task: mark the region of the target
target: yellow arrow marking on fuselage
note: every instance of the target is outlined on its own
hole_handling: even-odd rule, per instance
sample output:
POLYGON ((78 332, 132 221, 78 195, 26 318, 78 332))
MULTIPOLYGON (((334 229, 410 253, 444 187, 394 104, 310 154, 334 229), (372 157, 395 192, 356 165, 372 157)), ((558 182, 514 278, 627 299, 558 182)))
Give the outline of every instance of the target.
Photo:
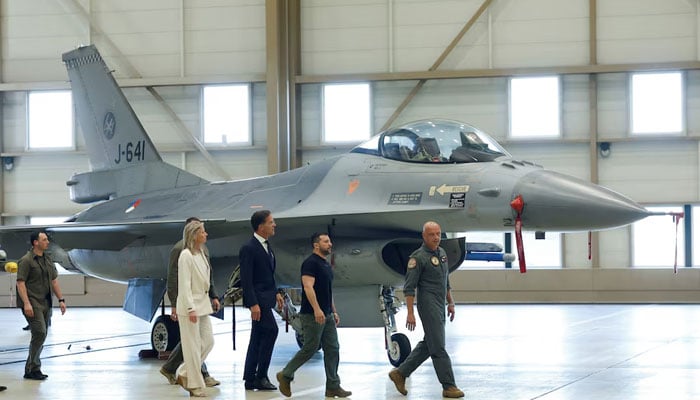
POLYGON ((433 197, 437 191, 441 196, 447 193, 464 193, 468 192, 470 185, 457 185, 451 186, 444 184, 440 186, 431 186, 429 190, 429 195, 433 197))

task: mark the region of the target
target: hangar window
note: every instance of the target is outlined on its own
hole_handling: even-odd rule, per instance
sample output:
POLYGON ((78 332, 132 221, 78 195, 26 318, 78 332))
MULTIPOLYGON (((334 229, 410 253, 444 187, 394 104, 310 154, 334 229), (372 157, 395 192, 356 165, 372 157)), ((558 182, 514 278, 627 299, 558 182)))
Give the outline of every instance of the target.
POLYGON ((27 101, 28 127, 28 141, 27 146, 29 150, 46 149, 62 149, 74 147, 72 95, 70 91, 63 90, 61 91, 43 91, 29 92, 27 101))
MULTIPOLYGON (((523 240, 525 252, 526 263, 528 269, 554 269, 562 267, 562 234, 546 232, 545 239, 535 239, 535 232, 523 232, 523 240)), ((468 243, 480 243, 484 245, 496 244, 505 250, 505 244, 509 236, 511 243, 511 253, 515 258, 510 267, 514 269, 519 268, 515 238, 513 234, 507 235, 501 232, 467 232, 463 233, 468 243)), ((501 261, 466 260, 459 269, 505 269, 505 263, 501 261)), ((489 254, 480 254, 483 258, 489 254)), ((475 258, 479 257, 479 254, 475 254, 475 258)))
MULTIPOLYGON (((650 216, 632 224, 632 266, 640 268, 650 268, 673 267, 676 248, 676 225, 673 221, 671 216, 665 215, 650 216)), ((677 250, 678 266, 683 266, 685 262, 684 230, 682 224, 678 228, 678 245, 677 250)), ((646 207, 650 212, 682 212, 683 208, 679 206, 671 207, 646 207)))
POLYGON ((251 145, 251 115, 250 84, 238 84, 236 85, 220 85, 204 86, 202 92, 202 108, 203 120, 202 125, 204 144, 217 145, 251 145))
POLYGON ((561 120, 560 79, 557 75, 548 77, 515 77, 509 79, 510 136, 516 138, 557 137, 561 135, 561 120))
POLYGON ((681 72, 667 72, 665 73, 640 73, 632 74, 630 79, 631 101, 631 134, 659 134, 668 133, 677 134, 683 132, 683 76, 681 72))
POLYGON ((356 84, 328 84, 323 86, 323 143, 334 143, 355 142, 367 140, 371 133, 370 109, 371 98, 370 83, 358 83, 356 84))
MULTIPOLYGON (((528 269, 554 269, 562 267, 562 235, 559 233, 546 232, 544 239, 536 239, 535 232, 522 232, 526 263, 528 269)), ((517 257, 513 264, 514 269, 519 268, 516 245, 515 234, 511 235, 511 246, 512 250, 517 257)))

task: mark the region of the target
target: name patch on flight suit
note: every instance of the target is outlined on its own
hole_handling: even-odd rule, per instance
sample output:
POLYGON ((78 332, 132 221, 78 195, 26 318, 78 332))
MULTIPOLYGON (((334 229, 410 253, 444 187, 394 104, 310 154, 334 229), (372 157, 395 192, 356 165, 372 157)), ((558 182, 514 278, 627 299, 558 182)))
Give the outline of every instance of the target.
POLYGON ((434 266, 438 266, 440 262, 437 256, 432 256, 430 260, 431 260, 431 262, 434 266))
POLYGON ((408 269, 412 269, 416 267, 417 263, 416 259, 412 258, 410 258, 408 264, 408 269))

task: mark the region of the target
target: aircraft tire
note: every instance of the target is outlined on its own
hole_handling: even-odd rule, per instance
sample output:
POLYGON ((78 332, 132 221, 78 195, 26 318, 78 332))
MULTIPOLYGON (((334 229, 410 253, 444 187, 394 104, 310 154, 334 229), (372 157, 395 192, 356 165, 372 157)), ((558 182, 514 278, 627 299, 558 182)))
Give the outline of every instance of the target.
POLYGON ((411 351, 411 346, 410 341, 407 336, 401 333, 394 333, 391 337, 391 341, 388 348, 387 353, 390 362, 394 367, 398 367, 407 357, 411 351))
POLYGON ((169 351, 173 349, 180 340, 180 335, 178 323, 171 320, 169 315, 161 315, 156 320, 153 326, 151 334, 151 343, 153 350, 160 352, 163 351, 169 351))

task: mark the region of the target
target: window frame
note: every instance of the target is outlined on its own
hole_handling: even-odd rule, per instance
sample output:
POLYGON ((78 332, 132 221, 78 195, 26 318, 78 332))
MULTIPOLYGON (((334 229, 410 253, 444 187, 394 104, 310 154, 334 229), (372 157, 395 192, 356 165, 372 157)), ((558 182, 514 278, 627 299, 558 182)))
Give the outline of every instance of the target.
POLYGON ((203 145, 208 148, 224 148, 253 146, 253 85, 249 82, 246 83, 218 84, 209 84, 200 86, 200 111, 201 115, 200 138, 203 145), (247 100, 247 123, 248 127, 247 132, 247 141, 221 142, 209 142, 206 138, 206 125, 207 116, 206 112, 205 89, 212 87, 245 87, 247 91, 246 102, 247 100))
POLYGON ((369 140, 373 135, 373 86, 371 82, 353 82, 349 83, 329 83, 321 85, 320 95, 321 99, 321 145, 327 145, 357 144, 369 140), (367 108, 367 118, 368 128, 367 137, 348 139, 350 140, 329 141, 327 137, 327 118, 326 95, 326 88, 333 86, 357 86, 362 85, 366 86, 368 91, 367 108))
POLYGON ((687 98, 686 94, 687 74, 683 71, 646 71, 642 72, 634 72, 628 73, 628 126, 628 135, 631 137, 641 137, 657 135, 670 136, 678 136, 686 134, 687 126, 687 98), (679 86, 680 108, 680 129, 677 131, 662 131, 640 132, 634 132, 634 126, 635 90, 634 79, 636 76, 647 75, 668 75, 670 74, 677 74, 680 78, 679 86))
POLYGON ((563 136, 563 81, 561 75, 544 75, 540 76, 514 76, 508 78, 507 87, 508 129, 508 138, 516 140, 547 139, 561 139, 563 136), (514 134, 513 113, 514 108, 513 99, 513 81, 528 79, 540 79, 542 78, 554 78, 557 84, 556 121, 556 134, 537 135, 529 134, 514 134))
POLYGON ((59 151, 76 150, 77 146, 77 142, 76 138, 77 134, 74 103, 72 93, 72 91, 67 89, 62 89, 60 90, 30 90, 25 92, 25 133, 25 151, 30 152, 52 152, 59 151), (31 125, 33 113, 31 109, 31 98, 33 94, 38 94, 41 93, 64 93, 68 94, 70 101, 69 107, 70 119, 70 123, 68 135, 70 143, 66 146, 58 146, 32 147, 32 127, 31 125))

